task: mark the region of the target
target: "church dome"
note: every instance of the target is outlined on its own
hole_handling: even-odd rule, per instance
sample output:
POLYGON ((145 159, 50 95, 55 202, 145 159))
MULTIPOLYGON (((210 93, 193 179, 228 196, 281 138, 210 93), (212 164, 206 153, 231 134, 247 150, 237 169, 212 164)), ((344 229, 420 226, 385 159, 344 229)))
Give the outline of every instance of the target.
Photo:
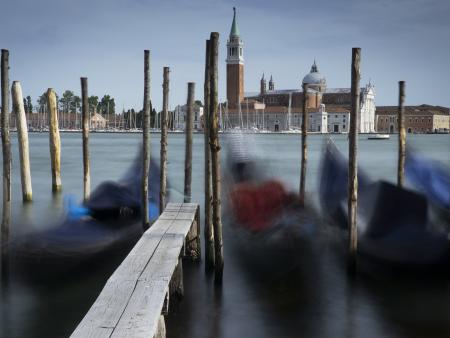
POLYGON ((312 65, 310 73, 309 73, 303 78, 302 82, 303 84, 314 85, 318 85, 323 84, 326 82, 325 77, 321 74, 319 73, 318 68, 315 62, 315 60, 313 65, 312 65))

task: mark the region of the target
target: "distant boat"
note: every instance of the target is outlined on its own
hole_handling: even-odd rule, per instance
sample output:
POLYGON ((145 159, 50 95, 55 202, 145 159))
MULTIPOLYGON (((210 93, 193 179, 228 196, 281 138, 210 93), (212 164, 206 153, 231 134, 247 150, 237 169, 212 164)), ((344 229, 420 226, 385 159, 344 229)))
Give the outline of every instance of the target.
POLYGON ((369 140, 381 140, 390 139, 390 135, 388 134, 370 134, 368 137, 369 140))

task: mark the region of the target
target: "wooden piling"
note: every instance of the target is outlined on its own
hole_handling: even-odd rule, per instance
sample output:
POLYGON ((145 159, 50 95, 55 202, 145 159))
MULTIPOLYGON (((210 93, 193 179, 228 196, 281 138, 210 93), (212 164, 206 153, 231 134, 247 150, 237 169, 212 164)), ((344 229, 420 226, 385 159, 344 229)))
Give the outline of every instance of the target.
POLYGON ((90 115, 88 97, 88 80, 85 76, 81 78, 82 110, 82 130, 83 152, 83 196, 85 201, 89 198, 90 192, 90 167, 89 144, 89 135, 90 115))
POLYGON ((12 91, 13 111, 17 118, 17 131, 19 150, 20 163, 21 181, 23 202, 28 202, 32 201, 32 190, 29 155, 29 147, 27 123, 23 100, 22 89, 19 81, 14 81, 12 85, 12 91))
POLYGON ((348 267, 350 272, 354 272, 356 268, 357 242, 357 192, 358 188, 357 167, 358 130, 359 121, 360 99, 360 72, 361 48, 352 48, 352 55, 351 78, 351 111, 350 120, 349 143, 349 160, 348 183, 348 207, 349 237, 349 254, 348 267))
POLYGON ((49 130, 50 152, 51 163, 52 179, 52 192, 59 192, 62 188, 61 179, 60 156, 60 148, 61 146, 59 129, 58 125, 57 106, 56 93, 51 87, 47 91, 47 103, 49 118, 49 130))
POLYGON ((185 165, 184 192, 184 203, 191 203, 191 192, 192 170, 192 143, 193 123, 195 87, 195 83, 189 81, 188 86, 188 91, 187 106, 185 126, 186 143, 185 148, 185 165))
POLYGON ((204 225, 205 247, 205 269, 208 271, 214 269, 214 231, 212 221, 212 198, 211 193, 212 189, 211 172, 211 151, 209 143, 209 127, 210 121, 209 117, 210 105, 210 73, 211 69, 210 46, 210 40, 206 40, 205 76, 204 89, 204 110, 203 114, 204 120, 204 156, 205 160, 204 175, 205 196, 204 203, 205 204, 204 209, 204 225))
POLYGON ((301 142, 302 146, 301 162, 300 185, 299 194, 301 204, 304 208, 305 202, 305 195, 306 177, 307 155, 307 133, 308 123, 307 100, 307 92, 308 88, 307 84, 302 84, 303 95, 302 114, 302 124, 301 128, 302 134, 301 142))
POLYGON ((169 67, 163 67, 163 108, 161 120, 161 131, 160 166, 160 201, 159 210, 160 214, 163 212, 166 205, 167 176, 167 146, 168 124, 169 84, 169 75, 170 71, 169 67))
POLYGON ((149 140, 150 122, 150 54, 150 50, 144 50, 144 105, 143 109, 144 113, 143 130, 143 159, 142 182, 142 192, 143 224, 143 228, 146 229, 149 227, 149 213, 148 194, 149 196, 148 188, 149 176, 150 154, 150 144, 149 140))
POLYGON ((219 33, 213 32, 210 37, 210 103, 209 101, 210 109, 210 137, 211 159, 212 183, 212 214, 214 233, 215 267, 215 281, 218 285, 222 283, 224 262, 223 257, 223 243, 222 234, 221 211, 221 183, 220 160, 220 149, 218 133, 218 58, 218 53, 219 33))
POLYGON ((3 208, 1 230, 1 237, 2 275, 4 276, 7 269, 8 258, 6 246, 8 242, 9 238, 11 214, 11 148, 9 128, 9 65, 9 51, 5 49, 1 49, 1 104, 2 102, 1 117, 2 145, 3 163, 3 208))
POLYGON ((406 134, 404 122, 404 110, 405 88, 405 81, 399 81, 399 93, 398 116, 398 123, 399 143, 398 150, 399 148, 398 159, 398 186, 403 188, 404 182, 404 171, 406 152, 406 134))

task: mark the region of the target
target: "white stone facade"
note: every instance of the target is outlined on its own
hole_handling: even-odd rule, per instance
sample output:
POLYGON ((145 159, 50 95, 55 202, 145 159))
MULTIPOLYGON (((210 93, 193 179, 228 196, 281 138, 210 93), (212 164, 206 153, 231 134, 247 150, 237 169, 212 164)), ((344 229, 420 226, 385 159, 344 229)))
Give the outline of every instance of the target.
MULTIPOLYGON (((174 110, 174 129, 177 130, 185 130, 185 125, 187 109, 187 105, 177 105, 174 110)), ((195 130, 199 130, 203 128, 202 124, 203 108, 204 107, 199 106, 196 104, 194 105, 193 128, 195 130)))
POLYGON ((376 109, 375 102, 375 95, 374 86, 369 82, 366 87, 361 90, 360 98, 360 122, 359 133, 372 133, 376 132, 376 128, 375 113, 376 109))
POLYGON ((308 131, 313 132, 324 133, 328 133, 328 115, 326 111, 325 110, 325 105, 321 104, 319 108, 319 111, 315 113, 310 113, 309 118, 309 126, 308 131))

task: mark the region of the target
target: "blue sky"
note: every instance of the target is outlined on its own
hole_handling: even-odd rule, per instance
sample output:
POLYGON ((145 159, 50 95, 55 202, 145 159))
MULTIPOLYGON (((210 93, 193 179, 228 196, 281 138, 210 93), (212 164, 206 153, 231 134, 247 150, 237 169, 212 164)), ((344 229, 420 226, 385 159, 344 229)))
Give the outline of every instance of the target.
POLYGON ((164 66, 170 66, 170 108, 186 101, 188 81, 196 82, 196 98, 203 100, 205 41, 213 30, 220 33, 219 76, 219 98, 225 99, 225 49, 233 15, 232 7, 237 6, 239 28, 244 41, 245 73, 245 91, 257 91, 262 72, 273 75, 277 89, 299 88, 302 78, 309 70, 315 57, 321 73, 326 76, 328 87, 350 87, 351 47, 362 47, 362 85, 371 79, 376 87, 376 101, 378 105, 397 105, 398 80, 405 80, 407 87, 406 104, 419 104, 423 103, 450 106, 450 1, 438 0, 324 0, 309 1, 289 0, 270 1, 180 0, 151 1, 138 0, 15 0, 2 3, 0 15, 0 47, 10 50, 10 80, 21 80, 24 94, 32 96, 33 101, 50 86, 61 92, 68 88, 80 94, 80 76, 89 77, 89 94, 101 96, 107 92, 116 99, 117 108, 141 108, 143 96, 143 49, 151 49, 152 93, 153 105, 159 110, 162 104, 162 75, 164 66))

